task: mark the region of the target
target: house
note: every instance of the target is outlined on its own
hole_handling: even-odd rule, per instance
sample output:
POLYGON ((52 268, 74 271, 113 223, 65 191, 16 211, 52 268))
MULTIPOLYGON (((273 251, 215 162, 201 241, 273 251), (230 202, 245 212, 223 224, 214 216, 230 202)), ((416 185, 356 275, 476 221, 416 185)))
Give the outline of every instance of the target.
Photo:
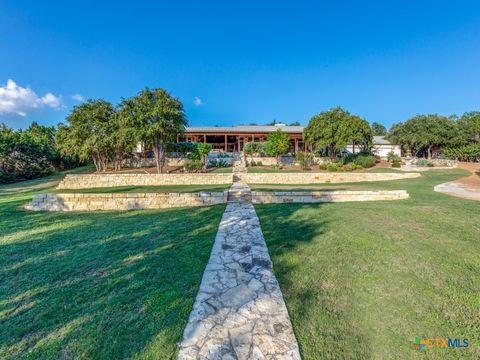
MULTIPOLYGON (((203 142, 211 144, 214 151, 222 151, 231 152, 242 151, 245 143, 252 142, 264 142, 269 134, 279 129, 290 136, 291 143, 289 152, 294 153, 306 150, 311 150, 311 147, 305 145, 303 138, 304 126, 290 126, 282 124, 267 126, 258 125, 222 127, 186 127, 184 138, 179 138, 178 141, 197 142, 203 142)), ((388 153, 392 151, 400 156, 401 152, 400 146, 393 144, 382 136, 374 136, 372 150, 375 154, 382 158, 386 158, 388 153)), ((349 145, 346 150, 353 153, 353 146, 349 145)), ((355 152, 361 151, 361 147, 355 146, 355 152)))
POLYGON ((282 124, 277 124, 272 126, 252 125, 246 126, 216 127, 209 126, 205 127, 187 127, 183 138, 179 138, 178 141, 197 142, 203 142, 211 144, 213 150, 220 151, 233 152, 242 151, 245 143, 252 142, 264 142, 269 134, 279 129, 290 136, 291 144, 289 152, 293 153, 303 151, 305 147, 302 136, 303 130, 303 126, 289 126, 282 124))
MULTIPOLYGON (((394 144, 388 140, 383 136, 373 136, 373 144, 371 150, 373 153, 381 158, 387 158, 388 152, 392 152, 401 157, 401 149, 400 145, 394 144)), ((356 146, 354 150, 352 145, 346 147, 347 151, 351 153, 357 153, 361 151, 361 147, 356 146)))

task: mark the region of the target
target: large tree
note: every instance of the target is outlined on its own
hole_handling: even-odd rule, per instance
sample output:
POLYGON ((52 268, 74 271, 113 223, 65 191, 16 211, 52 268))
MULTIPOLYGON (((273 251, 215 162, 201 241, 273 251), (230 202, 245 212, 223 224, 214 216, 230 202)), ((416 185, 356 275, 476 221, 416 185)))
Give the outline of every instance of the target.
POLYGON ((74 107, 70 115, 67 116, 68 125, 60 125, 57 136, 57 140, 59 147, 63 154, 70 155, 75 154, 82 160, 92 160, 96 167, 97 171, 106 171, 107 169, 109 160, 112 156, 111 135, 117 128, 111 124, 115 121, 115 109, 112 104, 104 100, 100 99, 98 100, 90 100, 80 105, 74 107))
POLYGON ((474 112, 469 112, 462 115, 458 122, 460 131, 462 136, 468 144, 470 142, 480 143, 480 112, 476 111, 472 111, 474 112))
POLYGON ((373 136, 384 136, 387 134, 387 130, 385 126, 379 123, 375 122, 374 121, 371 125, 371 128, 373 136))
POLYGON ((157 170, 159 173, 163 173, 166 157, 166 148, 168 143, 176 140, 177 136, 183 135, 187 123, 182 103, 178 98, 172 97, 166 90, 159 88, 154 89, 144 88, 138 95, 128 99, 124 99, 121 104, 121 112, 127 115, 130 126, 134 128, 138 139, 147 145, 153 148, 157 170))
POLYGON ((388 138, 394 142, 400 144, 404 150, 410 151, 415 156, 421 152, 425 152, 428 158, 432 158, 432 150, 434 147, 451 146, 459 143, 460 139, 457 124, 452 118, 435 114, 430 114, 426 115, 418 115, 406 121, 406 122, 393 125, 388 134, 388 138))
POLYGON ((319 114, 312 117, 303 134, 304 140, 307 144, 312 145, 318 148, 327 147, 328 155, 332 160, 337 156, 340 151, 350 144, 354 145, 361 145, 365 150, 372 143, 372 133, 367 121, 355 115, 351 114, 340 107, 337 107, 319 114))

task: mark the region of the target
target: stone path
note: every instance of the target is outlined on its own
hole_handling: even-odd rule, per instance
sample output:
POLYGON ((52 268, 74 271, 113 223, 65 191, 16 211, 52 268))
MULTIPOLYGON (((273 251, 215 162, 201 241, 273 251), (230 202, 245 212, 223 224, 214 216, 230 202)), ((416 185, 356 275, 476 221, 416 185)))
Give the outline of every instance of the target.
POLYGON ((220 224, 210 258, 205 270, 200 288, 181 342, 178 360, 196 359, 300 359, 299 350, 279 285, 272 271, 272 265, 256 213, 252 204, 248 202, 250 190, 246 185, 236 183, 232 186, 230 199, 220 224))

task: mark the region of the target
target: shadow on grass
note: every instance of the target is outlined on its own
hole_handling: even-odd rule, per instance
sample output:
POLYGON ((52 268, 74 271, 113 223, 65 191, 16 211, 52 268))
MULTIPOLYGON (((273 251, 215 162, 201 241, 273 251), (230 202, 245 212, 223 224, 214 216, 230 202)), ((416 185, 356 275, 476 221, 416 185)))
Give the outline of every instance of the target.
POLYGON ((197 291, 224 207, 218 206, 203 208, 132 212, 62 213, 34 213, 18 211, 17 207, 25 202, 23 198, 3 199, 0 207, 0 357, 41 359, 64 358, 116 359, 125 358, 173 358, 197 291))
POLYGON ((330 224, 333 220, 326 208, 329 204, 306 204, 256 205, 255 207, 262 224, 262 230, 273 262, 275 274, 280 284, 282 292, 285 298, 302 356, 307 359, 328 358, 371 358, 372 352, 369 344, 369 340, 364 331, 358 327, 346 304, 354 301, 352 292, 331 288, 327 275, 320 273, 312 275, 304 273, 305 264, 302 258, 302 253, 308 253, 325 250, 318 243, 318 237, 322 236, 330 228, 330 224), (345 351, 340 344, 350 341, 354 341, 358 346, 354 353, 345 351), (313 222, 298 211, 313 211, 322 217, 313 222), (316 286, 319 278, 325 279, 321 287, 316 286))

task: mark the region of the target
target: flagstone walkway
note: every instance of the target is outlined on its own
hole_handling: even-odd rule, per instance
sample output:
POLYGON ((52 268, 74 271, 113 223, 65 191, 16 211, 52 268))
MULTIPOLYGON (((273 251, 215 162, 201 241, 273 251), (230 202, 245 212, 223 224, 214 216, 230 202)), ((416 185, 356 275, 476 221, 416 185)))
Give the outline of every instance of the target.
POLYGON ((254 206, 248 202, 251 198, 248 186, 236 183, 231 188, 232 195, 221 220, 209 262, 206 267, 198 294, 181 342, 178 360, 200 359, 300 359, 299 350, 279 285, 272 271, 272 265, 254 206))

